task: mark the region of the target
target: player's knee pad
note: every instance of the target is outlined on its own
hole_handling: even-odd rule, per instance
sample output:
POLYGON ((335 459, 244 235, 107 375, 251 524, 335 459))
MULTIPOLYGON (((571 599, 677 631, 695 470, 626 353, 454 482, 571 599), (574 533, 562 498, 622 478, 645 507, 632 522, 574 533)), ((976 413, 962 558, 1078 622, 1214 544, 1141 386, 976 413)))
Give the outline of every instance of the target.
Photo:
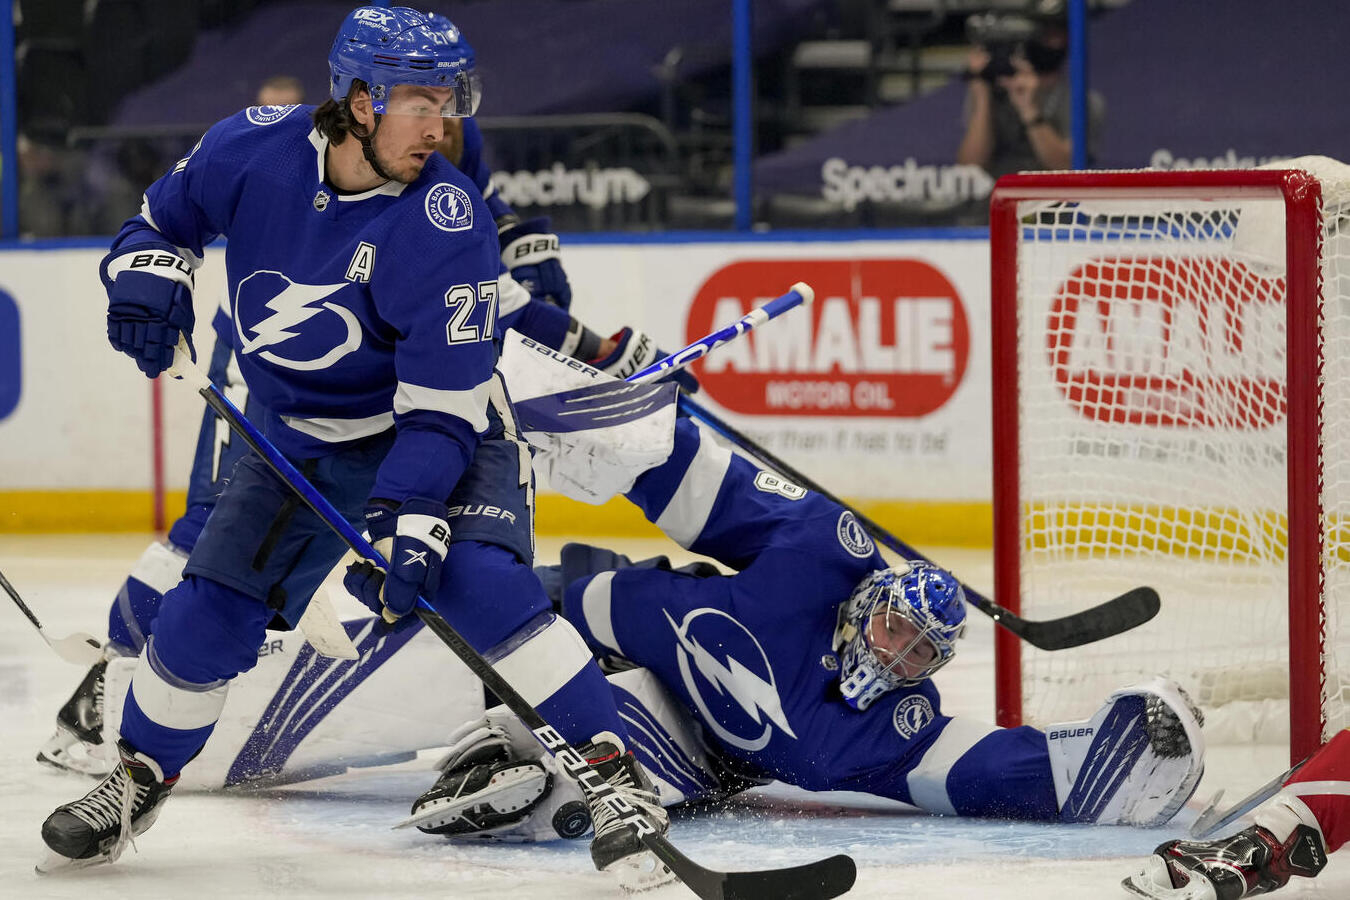
POLYGON ((442 579, 433 602, 438 612, 473 646, 481 652, 510 640, 540 613, 551 609, 551 605, 537 576, 514 552, 498 545, 476 541, 453 541, 442 569, 442 579))
POLYGON ((1193 794, 1203 773, 1204 745, 1199 711, 1175 682, 1159 678, 1114 692, 1091 720, 1053 725, 1045 731, 1062 821, 1154 826, 1168 822, 1193 794))
POLYGON ((189 683, 204 684, 229 679, 255 666, 272 612, 265 604, 238 591, 204 578, 189 575, 183 583, 165 596, 155 628, 154 645, 159 663, 177 678, 189 683))
POLYGON ((109 640, 119 651, 139 654, 151 632, 153 623, 159 612, 163 595, 180 582, 187 557, 183 551, 170 544, 155 542, 148 546, 134 565, 110 608, 108 630, 109 640))

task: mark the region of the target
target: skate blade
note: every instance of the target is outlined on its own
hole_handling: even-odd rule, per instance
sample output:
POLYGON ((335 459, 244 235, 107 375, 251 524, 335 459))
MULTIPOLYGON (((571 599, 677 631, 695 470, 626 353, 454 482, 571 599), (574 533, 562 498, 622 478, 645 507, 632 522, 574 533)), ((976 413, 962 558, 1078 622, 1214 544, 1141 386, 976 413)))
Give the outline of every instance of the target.
MULTIPOLYGON (((394 831, 414 826, 435 828, 442 827, 459 818, 462 812, 483 805, 491 805, 501 812, 503 806, 517 807, 523 810, 542 796, 547 786, 548 774, 539 766, 522 766, 508 774, 512 777, 498 778, 484 789, 464 798, 444 798, 430 802, 415 813, 393 826, 394 831)), ((502 828, 515 823, 504 823, 502 828)))
POLYGON ((110 863, 112 858, 104 854, 100 854, 84 859, 73 859, 49 850, 46 854, 34 867, 36 873, 40 875, 48 875, 77 870, 110 863))
POLYGON ((116 759, 104 758, 102 745, 89 744, 61 725, 43 745, 35 756, 38 762, 56 769, 101 778, 109 774, 116 767, 116 759))
POLYGON ((1135 896, 1150 898, 1150 900, 1216 900, 1214 889, 1207 879, 1192 877, 1187 884, 1179 888, 1173 888, 1167 864, 1159 857, 1154 854, 1145 861, 1141 870, 1121 881, 1122 887, 1135 896))
POLYGON ((650 852, 646 851, 628 856, 614 862, 603 870, 616 876, 621 887, 629 894, 645 893, 677 881, 676 876, 667 865, 650 852))

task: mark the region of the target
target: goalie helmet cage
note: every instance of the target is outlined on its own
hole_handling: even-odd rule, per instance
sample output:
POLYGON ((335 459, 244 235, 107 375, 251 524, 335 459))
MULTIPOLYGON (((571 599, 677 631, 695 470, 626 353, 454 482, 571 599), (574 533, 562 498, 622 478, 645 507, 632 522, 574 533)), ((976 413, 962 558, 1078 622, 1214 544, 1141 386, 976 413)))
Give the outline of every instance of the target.
POLYGON ((1163 609, 1154 621, 1108 641, 1055 653, 1036 650, 1000 629, 996 635, 996 704, 999 725, 1049 724, 1086 718, 1112 690, 1163 673, 1177 680, 1205 710, 1210 743, 1289 740, 1291 761, 1302 759, 1348 722, 1345 707, 1350 630, 1337 610, 1350 594, 1350 231, 1340 216, 1350 197, 1350 167, 1317 156, 1283 163, 1281 169, 1035 173, 1000 178, 991 199, 995 600, 1027 618, 1050 619, 1144 583, 1159 590, 1163 609))

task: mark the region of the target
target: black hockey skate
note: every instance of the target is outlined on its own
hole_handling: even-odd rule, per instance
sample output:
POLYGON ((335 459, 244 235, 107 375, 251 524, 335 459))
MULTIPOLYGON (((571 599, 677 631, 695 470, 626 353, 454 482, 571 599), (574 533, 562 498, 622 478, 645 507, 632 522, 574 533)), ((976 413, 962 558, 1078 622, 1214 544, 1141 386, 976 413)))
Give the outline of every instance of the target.
POLYGON ((1283 844, 1266 828, 1253 826, 1224 839, 1212 841, 1170 841, 1159 846, 1145 864, 1144 870, 1126 879, 1122 886, 1137 895, 1158 900, 1232 900, 1269 893, 1285 885, 1292 875, 1313 877, 1326 865, 1327 855, 1320 834, 1313 828, 1300 823, 1283 844))
POLYGON ((132 838, 144 832, 153 824, 178 778, 165 779, 159 765, 148 756, 137 752, 123 741, 118 741, 120 762, 101 783, 81 799, 58 807, 42 825, 42 838, 52 852, 37 868, 40 873, 115 861, 132 838))
MULTIPOLYGON (((668 868, 647 849, 636 826, 619 810, 602 798, 595 800, 588 797, 595 832, 590 848, 593 862, 598 870, 616 872, 622 885, 632 892, 652 888, 676 878, 668 868)), ((620 739, 612 733, 603 732, 577 749, 627 804, 634 808, 664 835, 669 829, 669 817, 660 804, 655 788, 630 751, 625 750, 620 739)))
POLYGON ((39 762, 58 768, 102 777, 110 772, 116 764, 116 754, 103 746, 104 700, 105 675, 108 662, 106 657, 92 666, 69 699, 58 711, 56 731, 39 750, 36 757, 39 762))
POLYGON ((402 825, 414 825, 425 833, 456 837, 491 838, 494 833, 524 820, 539 805, 552 786, 552 776, 539 761, 520 759, 511 751, 509 738, 498 728, 484 724, 471 731, 455 744, 440 765, 442 773, 434 785, 413 803, 410 817, 402 825))

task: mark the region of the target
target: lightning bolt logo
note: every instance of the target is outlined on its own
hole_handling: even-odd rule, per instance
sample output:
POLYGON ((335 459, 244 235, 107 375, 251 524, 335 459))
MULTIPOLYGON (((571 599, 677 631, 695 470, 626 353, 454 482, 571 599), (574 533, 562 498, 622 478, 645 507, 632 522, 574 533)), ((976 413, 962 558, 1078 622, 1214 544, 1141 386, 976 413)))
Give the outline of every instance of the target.
POLYGON ((772 738, 775 725, 791 738, 797 737, 788 723, 770 665, 759 642, 735 619, 715 609, 701 608, 690 612, 679 625, 664 611, 678 642, 677 661, 685 686, 706 722, 723 741, 748 752, 762 750, 772 738), (689 634, 690 625, 701 615, 719 616, 739 629, 758 650, 763 669, 768 675, 767 681, 735 658, 728 656, 726 663, 720 661, 689 634), (756 738, 746 738, 729 731, 710 710, 700 691, 694 675, 694 668, 720 695, 731 698, 757 726, 763 723, 763 730, 756 738))
POLYGON ((360 346, 362 337, 361 326, 354 313, 339 304, 321 301, 343 288, 346 284, 314 285, 295 283, 279 271, 259 270, 243 279, 236 290, 233 316, 242 354, 255 354, 278 366, 300 371, 311 371, 327 368, 360 346), (337 314, 345 324, 345 338, 336 345, 311 358, 295 359, 265 349, 304 335, 299 327, 325 311, 337 314), (273 295, 261 305, 272 313, 258 321, 249 329, 254 335, 250 338, 245 332, 242 305, 253 306, 264 291, 273 295), (275 290, 277 280, 284 285, 279 292, 275 290))

